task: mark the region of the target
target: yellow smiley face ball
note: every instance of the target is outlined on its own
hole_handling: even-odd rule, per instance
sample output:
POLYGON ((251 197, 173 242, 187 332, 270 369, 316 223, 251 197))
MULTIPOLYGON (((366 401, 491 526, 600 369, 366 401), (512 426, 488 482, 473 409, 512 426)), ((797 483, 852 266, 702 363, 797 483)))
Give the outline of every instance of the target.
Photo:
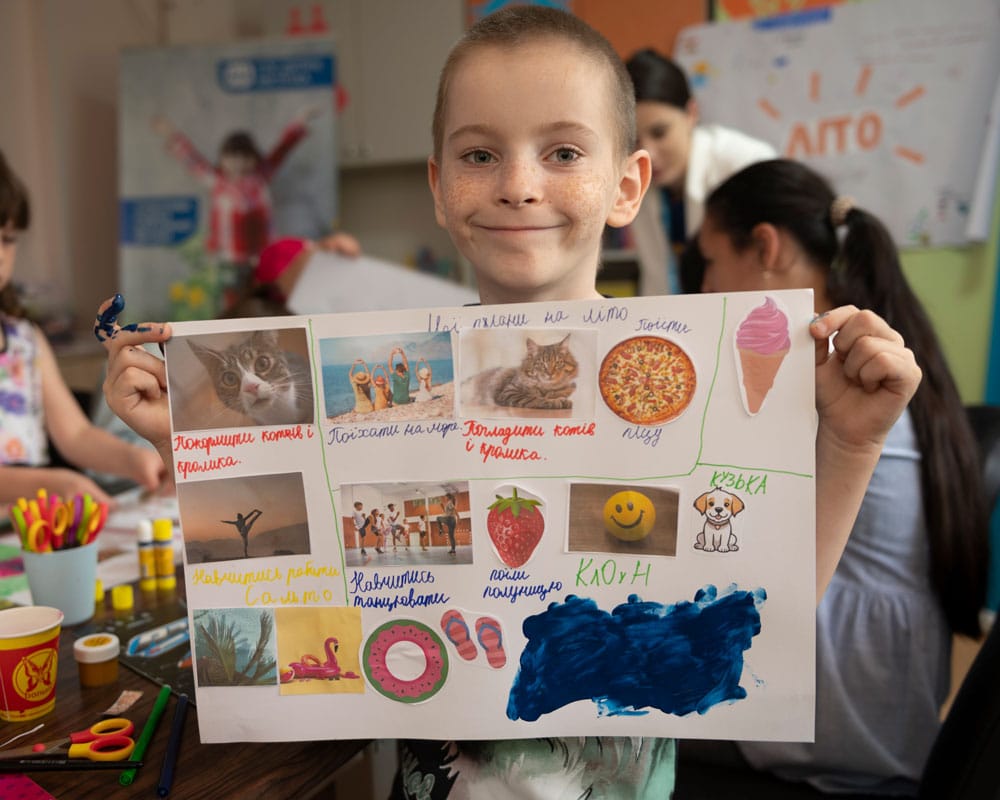
POLYGON ((637 541, 646 537, 654 526, 656 517, 655 507, 647 496, 637 491, 627 490, 612 495, 605 503, 603 513, 605 527, 609 534, 623 541, 637 541))

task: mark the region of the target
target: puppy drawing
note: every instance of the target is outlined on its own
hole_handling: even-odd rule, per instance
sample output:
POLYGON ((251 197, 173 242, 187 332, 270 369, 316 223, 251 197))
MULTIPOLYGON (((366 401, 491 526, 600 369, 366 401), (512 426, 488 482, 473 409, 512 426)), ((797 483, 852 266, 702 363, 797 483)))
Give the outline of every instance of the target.
POLYGON ((698 496, 694 502, 694 506, 705 519, 702 530, 697 534, 694 548, 708 552, 727 552, 739 550, 737 539, 732 527, 732 519, 744 509, 744 502, 735 495, 717 488, 698 496))

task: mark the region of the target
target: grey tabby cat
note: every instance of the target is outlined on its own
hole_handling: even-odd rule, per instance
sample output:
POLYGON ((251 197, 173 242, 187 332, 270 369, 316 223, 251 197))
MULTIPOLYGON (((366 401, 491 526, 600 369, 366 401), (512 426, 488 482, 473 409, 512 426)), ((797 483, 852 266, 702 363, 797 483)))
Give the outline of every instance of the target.
POLYGON ((526 352, 520 366, 511 368, 499 367, 484 371, 475 377, 476 402, 501 406, 540 409, 572 409, 570 396, 576 388, 574 380, 578 373, 578 363, 566 343, 571 334, 567 334, 560 342, 541 346, 529 337, 526 341, 526 352))
POLYGON ((297 354, 284 351, 279 347, 277 330, 265 330, 255 332, 223 349, 214 349, 188 340, 189 346, 207 370, 216 394, 225 406, 249 417, 258 425, 281 425, 313 422, 313 393, 307 361, 297 354))

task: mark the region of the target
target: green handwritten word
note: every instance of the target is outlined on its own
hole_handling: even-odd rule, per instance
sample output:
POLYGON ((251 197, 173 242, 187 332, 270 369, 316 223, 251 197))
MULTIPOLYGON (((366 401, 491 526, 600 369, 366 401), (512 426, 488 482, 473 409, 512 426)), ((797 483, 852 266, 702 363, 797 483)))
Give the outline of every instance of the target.
POLYGON ((598 566, 593 558, 581 558, 576 577, 576 586, 603 586, 622 585, 629 579, 629 585, 635 585, 641 578, 642 584, 647 587, 650 575, 651 564, 645 564, 637 559, 630 578, 628 570, 619 569, 615 559, 608 559, 598 566))
POLYGON ((728 490, 741 491, 749 495, 766 494, 767 484, 767 475, 752 475, 746 476, 742 473, 735 473, 727 471, 714 471, 710 484, 711 486, 728 490))

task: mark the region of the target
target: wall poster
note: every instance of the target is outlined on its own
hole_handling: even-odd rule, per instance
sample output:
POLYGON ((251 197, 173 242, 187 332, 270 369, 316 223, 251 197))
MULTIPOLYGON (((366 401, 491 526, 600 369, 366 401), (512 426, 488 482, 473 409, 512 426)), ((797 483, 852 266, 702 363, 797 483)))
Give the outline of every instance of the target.
POLYGON ((673 54, 690 77, 703 121, 730 126, 772 143, 783 156, 803 161, 833 181, 835 188, 884 220, 899 247, 959 245, 988 238, 997 169, 995 106, 991 117, 994 93, 1000 79, 1000 18, 995 0, 956 0, 952 3, 914 2, 907 0, 869 0, 823 7, 810 3, 799 11, 765 19, 698 25, 682 30, 673 54))
POLYGON ((253 41, 227 44, 127 50, 121 55, 119 204, 120 270, 122 288, 142 318, 185 320, 212 318, 235 298, 269 239, 287 236, 317 238, 331 231, 337 214, 334 93, 336 65, 332 40, 312 38, 253 41))

